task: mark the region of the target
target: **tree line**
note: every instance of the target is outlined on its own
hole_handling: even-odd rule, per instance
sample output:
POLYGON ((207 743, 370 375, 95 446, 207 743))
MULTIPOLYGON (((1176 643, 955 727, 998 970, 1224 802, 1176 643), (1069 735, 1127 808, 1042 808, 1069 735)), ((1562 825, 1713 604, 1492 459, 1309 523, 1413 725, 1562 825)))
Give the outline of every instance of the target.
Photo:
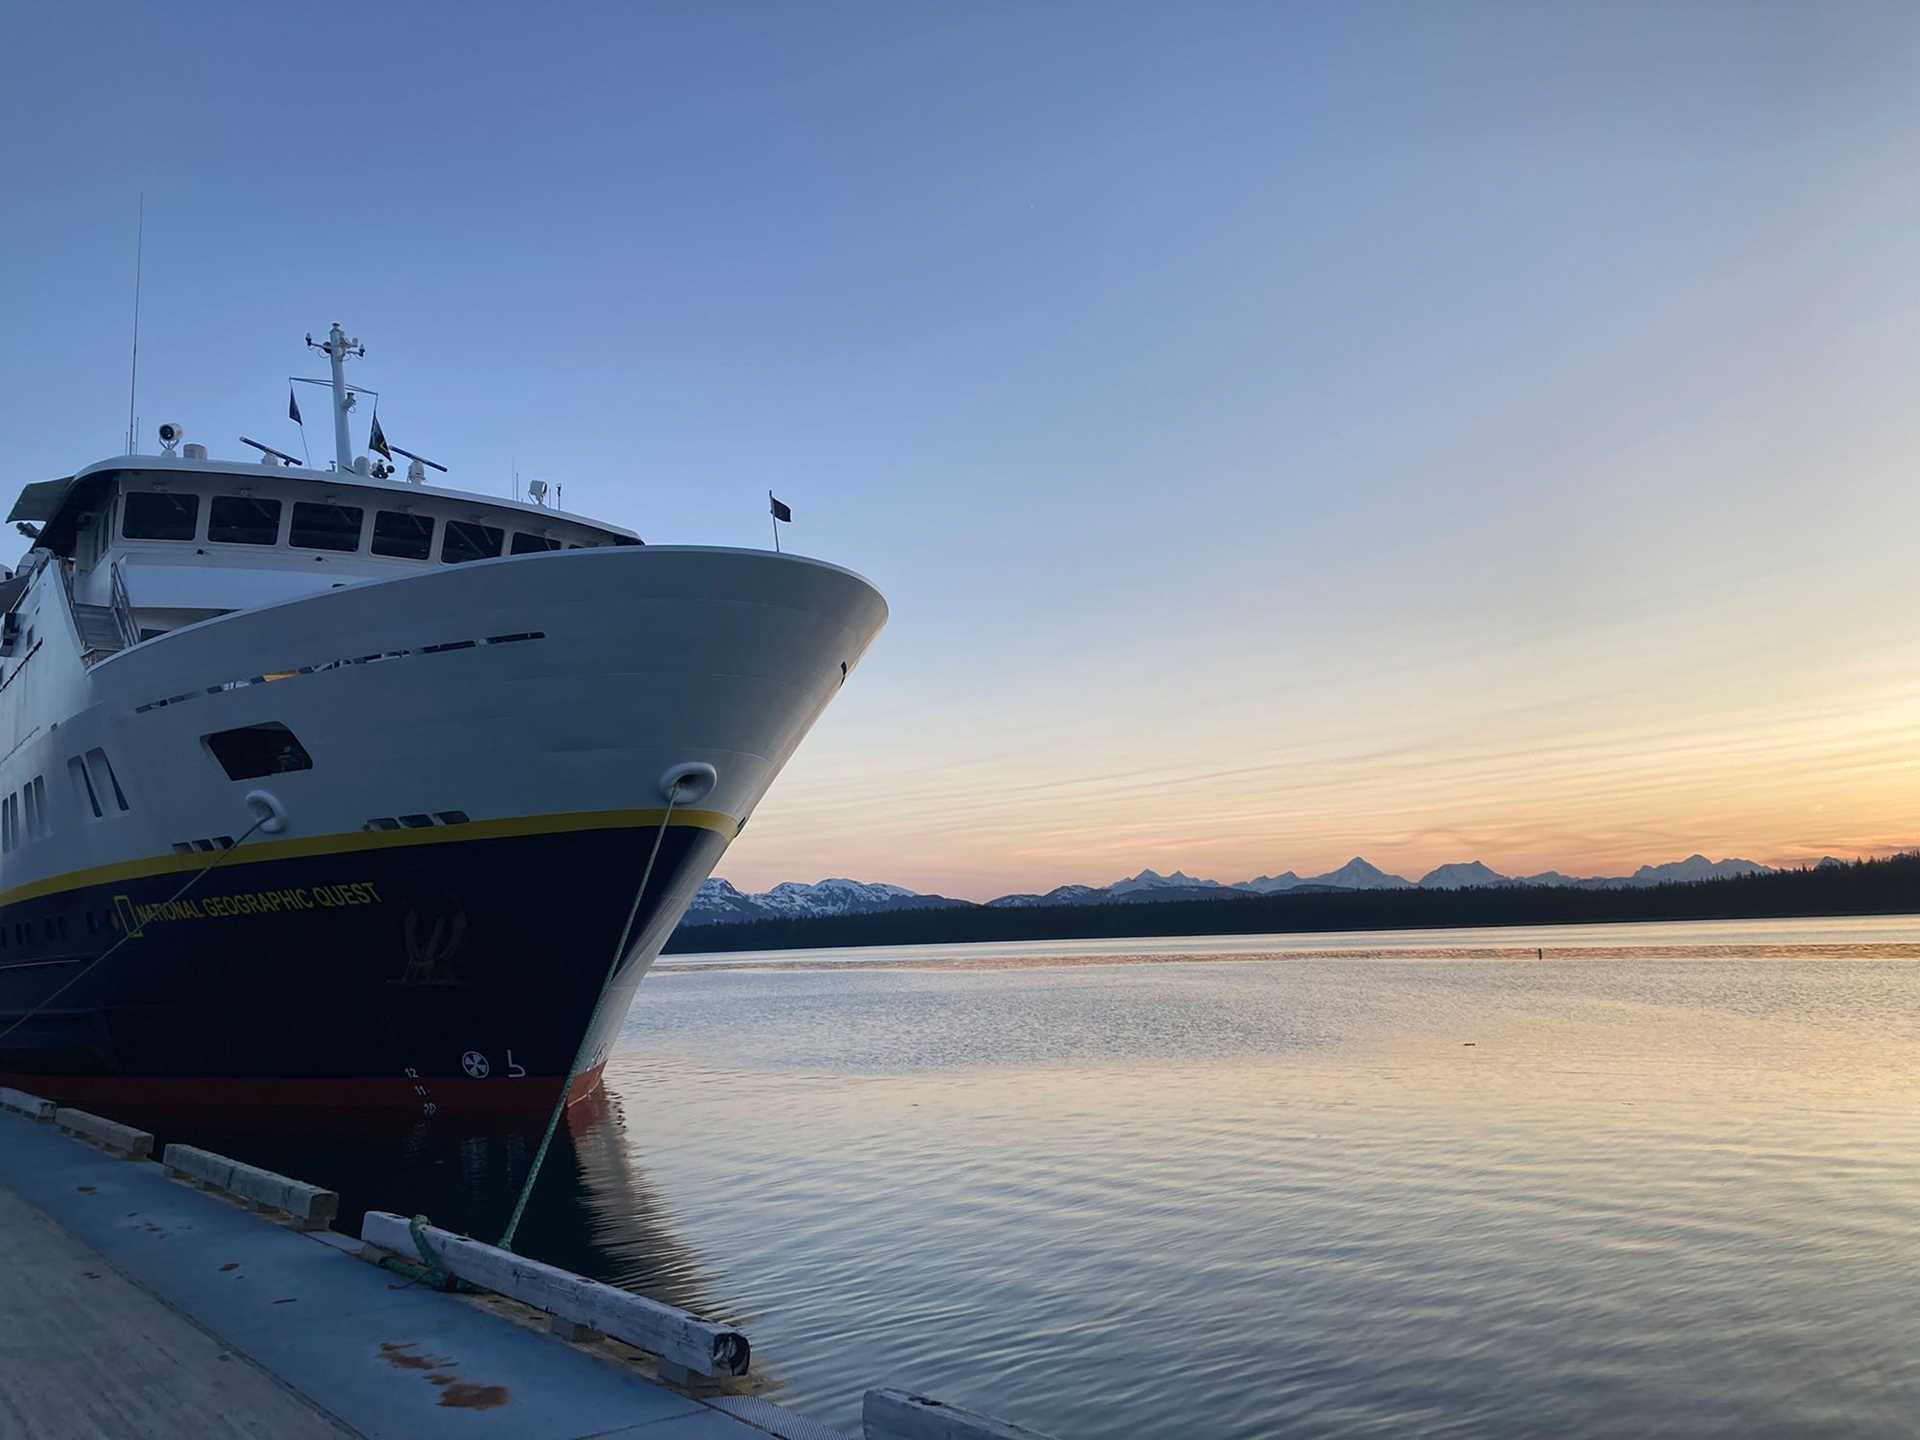
POLYGON ((1637 889, 1595 889, 1504 886, 1450 890, 1381 890, 1072 906, 935 908, 851 915, 681 926, 664 947, 670 953, 1223 934, 1276 934, 1333 931, 1870 915, 1920 912, 1920 851, 1884 859, 1637 889))

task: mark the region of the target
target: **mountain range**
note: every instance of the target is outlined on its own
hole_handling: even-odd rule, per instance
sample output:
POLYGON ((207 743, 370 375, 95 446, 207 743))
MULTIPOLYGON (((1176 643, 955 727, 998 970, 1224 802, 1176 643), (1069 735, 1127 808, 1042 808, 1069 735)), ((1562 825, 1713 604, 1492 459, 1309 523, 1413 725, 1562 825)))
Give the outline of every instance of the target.
MULTIPOLYGON (((1063 885, 1043 893, 1008 894, 984 903, 990 908, 1142 904, 1181 900, 1229 900, 1283 893, 1332 893, 1366 890, 1536 886, 1587 889, 1630 889, 1770 873, 1771 867, 1737 857, 1714 861, 1698 853, 1679 861, 1643 866, 1626 876, 1573 877, 1552 870, 1516 877, 1504 875, 1476 860, 1440 865, 1414 882, 1379 869, 1359 856, 1324 874, 1303 878, 1290 871, 1229 884, 1176 871, 1163 875, 1149 868, 1105 886, 1063 885)), ((901 886, 833 878, 814 883, 784 882, 763 893, 748 893, 717 877, 703 883, 683 923, 694 925, 974 906, 976 902, 916 892, 901 886)), ((1826 856, 1822 866, 1844 863, 1826 856)))

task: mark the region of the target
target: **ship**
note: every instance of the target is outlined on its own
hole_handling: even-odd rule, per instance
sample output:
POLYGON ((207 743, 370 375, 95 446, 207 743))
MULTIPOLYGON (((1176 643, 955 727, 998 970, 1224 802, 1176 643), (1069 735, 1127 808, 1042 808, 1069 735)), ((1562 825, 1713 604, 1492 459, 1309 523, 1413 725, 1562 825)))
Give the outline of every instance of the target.
POLYGON ((344 371, 366 348, 337 325, 311 347, 326 353, 335 460, 319 468, 251 439, 252 456, 215 461, 176 424, 159 427, 160 453, 126 453, 23 488, 9 517, 32 542, 0 601, 0 1083, 79 1105, 535 1110, 592 1094, 641 980, 695 894, 887 620, 882 595, 847 568, 771 551, 646 543, 631 530, 563 510, 541 483, 510 499, 449 488, 445 467, 387 443, 373 412, 367 454, 351 453, 361 391, 344 371))

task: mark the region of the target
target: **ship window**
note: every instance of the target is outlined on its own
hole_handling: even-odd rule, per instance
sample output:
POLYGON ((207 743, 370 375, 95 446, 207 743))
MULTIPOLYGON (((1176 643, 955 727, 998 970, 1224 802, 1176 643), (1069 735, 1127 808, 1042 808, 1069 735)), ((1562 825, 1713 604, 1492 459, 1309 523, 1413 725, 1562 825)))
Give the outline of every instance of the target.
POLYGON ((442 545, 442 562, 452 564, 500 556, 504 532, 501 528, 476 523, 450 520, 446 524, 442 545))
POLYGON ((269 722, 205 735, 201 739, 232 781, 312 769, 312 760, 295 736, 283 723, 269 722))
POLYGON ((88 751, 86 757, 87 767, 92 779, 94 791, 103 800, 110 793, 118 810, 124 813, 131 808, 120 786, 110 762, 103 749, 96 747, 88 751))
POLYGON ((124 497, 122 531, 124 538, 188 541, 194 539, 197 526, 199 496, 195 495, 154 492, 129 492, 124 497))
POLYGON ((526 532, 514 532, 511 548, 511 554, 515 555, 559 550, 563 548, 563 542, 559 539, 526 532))
POLYGON ((68 764, 70 778, 77 800, 85 803, 94 819, 103 818, 104 812, 82 757, 69 757, 68 764))
POLYGON ((294 548, 346 552, 357 551, 364 511, 361 507, 311 502, 294 502, 289 543, 294 548))
POLYGON ((24 787, 25 803, 26 831, 29 838, 42 838, 50 832, 50 818, 47 812, 44 777, 37 776, 24 787))
POLYGON ((371 549, 375 555, 414 560, 427 560, 431 553, 434 523, 434 517, 383 510, 376 512, 371 549))
POLYGON ((281 508, 281 500, 241 496, 217 496, 211 499, 207 537, 210 542, 256 545, 275 545, 278 539, 281 508))
POLYGON ((398 816, 400 824, 403 828, 432 828, 433 822, 430 816, 416 813, 398 816))

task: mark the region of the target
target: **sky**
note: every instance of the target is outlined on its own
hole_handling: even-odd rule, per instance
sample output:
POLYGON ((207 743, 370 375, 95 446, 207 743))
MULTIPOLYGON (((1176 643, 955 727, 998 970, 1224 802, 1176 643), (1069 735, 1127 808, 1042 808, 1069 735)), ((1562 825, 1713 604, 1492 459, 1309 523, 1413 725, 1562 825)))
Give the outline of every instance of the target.
POLYGON ((789 547, 860 570, 887 594, 893 619, 720 868, 743 888, 840 874, 973 898, 1175 867, 1221 879, 1330 869, 1356 853, 1401 874, 1473 858, 1506 872, 1610 873, 1699 851, 1785 864, 1920 844, 1920 497, 1919 10, 1887 5, 876 3, 12 7, 0 111, 1 410, 16 484, 55 476, 123 449, 136 206, 146 196, 140 378, 142 437, 167 418, 225 457, 244 433, 297 452, 286 377, 317 373, 301 341, 337 318, 368 344, 358 368, 394 441, 449 463, 452 485, 503 494, 516 470, 564 486, 566 504, 663 542, 768 545, 767 489, 794 507, 789 547))

